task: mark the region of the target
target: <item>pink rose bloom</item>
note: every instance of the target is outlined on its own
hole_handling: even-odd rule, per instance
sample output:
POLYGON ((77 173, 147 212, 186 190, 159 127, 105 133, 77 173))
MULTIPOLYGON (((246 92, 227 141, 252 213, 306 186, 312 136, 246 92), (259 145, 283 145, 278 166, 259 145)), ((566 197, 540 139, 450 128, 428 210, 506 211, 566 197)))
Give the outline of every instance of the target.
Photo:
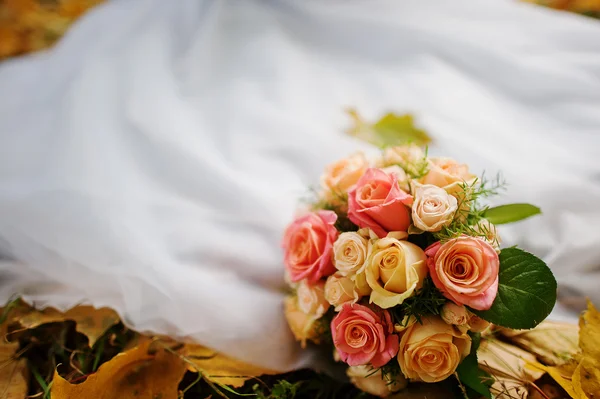
POLYGON ((478 310, 486 310, 490 308, 496 296, 498 289, 499 258, 494 248, 485 240, 473 237, 463 236, 448 241, 444 243, 437 242, 426 249, 427 262, 431 277, 436 287, 449 299, 458 305, 465 305, 478 310))
POLYGON ((331 329, 334 344, 342 360, 351 366, 356 366, 370 364, 376 368, 380 367, 388 363, 398 353, 399 345, 399 337, 393 333, 394 329, 391 317, 388 311, 380 309, 377 312, 366 306, 348 303, 343 305, 342 309, 333 319, 331 323, 331 329))
POLYGON ((410 210, 406 207, 412 204, 413 199, 411 195, 400 189, 395 173, 385 173, 382 169, 370 168, 349 191, 348 206, 348 216, 351 221, 362 228, 369 228, 381 238, 385 237, 389 231, 407 231, 410 224, 410 210))
POLYGON ((283 245, 285 252, 284 261, 292 282, 297 282, 304 279, 313 284, 323 277, 333 274, 336 270, 332 262, 333 244, 337 240, 338 232, 334 225, 338 216, 332 211, 319 211, 315 213, 309 213, 297 219, 288 226, 284 234, 283 245))

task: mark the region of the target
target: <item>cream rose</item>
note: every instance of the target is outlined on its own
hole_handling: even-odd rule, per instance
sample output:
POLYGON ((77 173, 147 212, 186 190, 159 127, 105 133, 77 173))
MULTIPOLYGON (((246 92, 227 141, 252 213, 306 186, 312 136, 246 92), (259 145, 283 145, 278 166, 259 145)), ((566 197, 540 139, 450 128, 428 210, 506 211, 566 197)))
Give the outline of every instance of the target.
POLYGON ((394 238, 395 233, 390 233, 387 237, 372 241, 370 253, 365 270, 367 283, 371 288, 370 302, 376 304, 384 309, 393 307, 400 304, 414 293, 416 289, 420 288, 424 279, 427 275, 426 257, 423 250, 416 245, 406 241, 394 238))
POLYGON ((334 258, 334 265, 341 275, 346 276, 354 275, 360 268, 362 268, 367 258, 368 252, 368 239, 369 235, 367 229, 362 229, 357 232, 345 232, 339 235, 333 246, 334 258))
POLYGON ((441 316, 444 321, 448 324, 454 325, 461 326, 468 324, 470 317, 467 310, 464 306, 459 306, 451 302, 447 302, 442 308, 441 312, 441 316))
POLYGON ((471 347, 471 339, 468 334, 451 325, 447 324, 437 315, 421 319, 421 323, 415 322, 405 329, 400 340, 399 354, 397 358, 404 376, 408 379, 430 383, 442 381, 452 375, 462 360, 469 354, 471 347))
POLYGON ((325 286, 325 297, 329 304, 333 305, 338 312, 344 303, 354 303, 364 296, 370 294, 370 287, 366 284, 366 280, 364 277, 364 273, 350 277, 341 275, 339 272, 333 275, 328 277, 325 286))
POLYGON ((419 185, 415 186, 414 195, 414 202, 412 208, 412 217, 414 226, 423 231, 432 232, 440 231, 443 227, 451 223, 458 208, 457 199, 441 188, 433 185, 419 185))
POLYGON ((382 375, 381 370, 375 370, 372 366, 363 365, 359 366, 352 366, 347 369, 347 374, 352 384, 362 391, 378 397, 384 398, 395 392, 399 391, 407 386, 408 382, 402 375, 395 376, 393 382, 388 375, 382 375))
POLYGON ((297 341, 300 341, 302 348, 306 348, 306 342, 309 340, 319 344, 319 330, 317 320, 313 315, 307 314, 301 310, 298 305, 298 298, 295 296, 289 296, 284 299, 284 314, 290 328, 297 341))
POLYGON ((321 178, 321 186, 326 193, 346 193, 350 187, 354 185, 370 166, 368 161, 363 153, 358 152, 346 158, 342 159, 334 163, 327 166, 324 174, 321 178))
POLYGON ((320 281, 313 285, 307 284, 306 280, 302 280, 297 287, 298 307, 304 313, 311 316, 316 319, 325 314, 330 305, 329 304, 325 297, 325 282, 320 281))
POLYGON ((420 174, 426 161, 424 152, 419 146, 412 144, 408 145, 385 148, 382 158, 380 162, 380 166, 383 167, 394 165, 399 165, 408 174, 412 176, 416 176, 420 174))
POLYGON ((358 297, 355 292, 355 284, 350 277, 343 276, 338 273, 328 277, 325 286, 325 297, 329 304, 333 305, 338 310, 345 303, 351 302, 353 303, 357 301, 358 297))

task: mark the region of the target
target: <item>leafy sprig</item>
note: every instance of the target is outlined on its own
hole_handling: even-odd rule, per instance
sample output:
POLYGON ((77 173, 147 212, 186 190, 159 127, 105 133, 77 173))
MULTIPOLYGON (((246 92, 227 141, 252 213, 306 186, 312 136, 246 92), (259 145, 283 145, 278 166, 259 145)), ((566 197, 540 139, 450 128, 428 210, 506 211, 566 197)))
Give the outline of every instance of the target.
POLYGON ((442 307, 446 302, 447 300, 437 288, 434 284, 430 276, 427 276, 423 282, 422 288, 418 289, 415 295, 404 300, 402 304, 391 309, 391 312, 396 322, 400 323, 412 317, 416 318, 416 320, 420 323, 422 318, 431 315, 439 315, 442 307))
POLYGON ((501 174, 499 172, 492 180, 488 180, 484 174, 481 178, 474 179, 471 183, 465 182, 462 186, 462 190, 457 193, 458 203, 457 210, 452 222, 448 225, 443 227, 439 232, 434 233, 435 238, 443 242, 464 235, 486 238, 494 245, 498 245, 497 236, 487 223, 479 223, 484 220, 488 206, 482 203, 484 199, 496 195, 505 188, 506 184, 501 174))

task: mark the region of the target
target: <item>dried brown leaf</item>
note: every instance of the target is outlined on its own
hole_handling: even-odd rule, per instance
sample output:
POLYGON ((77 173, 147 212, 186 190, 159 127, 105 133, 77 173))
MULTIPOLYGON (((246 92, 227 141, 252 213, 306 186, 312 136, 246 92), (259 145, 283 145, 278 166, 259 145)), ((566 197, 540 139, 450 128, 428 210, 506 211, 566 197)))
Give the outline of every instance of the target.
POLYGON ((200 345, 188 344, 183 348, 182 353, 191 364, 188 363, 188 370, 195 372, 202 371, 205 378, 216 383, 228 385, 235 387, 240 387, 249 379, 263 375, 275 375, 280 373, 269 369, 251 365, 216 352, 200 345))
POLYGON ((10 343, 6 341, 7 328, 12 317, 22 314, 27 311, 28 307, 19 301, 14 301, 9 304, 7 308, 0 308, 0 313, 4 322, 0 324, 0 398, 7 399, 23 399, 27 397, 28 389, 29 373, 27 367, 27 361, 18 357, 19 343, 10 343))
POLYGON ((478 354, 478 360, 480 367, 494 377, 494 382, 491 389, 496 398, 509 399, 523 399, 528 397, 529 385, 541 377, 544 373, 544 371, 527 368, 526 365, 530 362, 536 362, 536 357, 532 354, 515 346, 502 342, 492 338, 482 339, 478 354))
POLYGON ((13 322, 17 324, 22 329, 32 329, 45 324, 70 320, 75 322, 76 330, 88 337, 90 347, 111 327, 118 323, 120 319, 118 315, 114 310, 107 308, 95 308, 91 306, 77 306, 63 313, 53 308, 47 308, 41 311, 33 310, 22 316, 17 318, 13 318, 13 322))
POLYGON ((25 359, 18 359, 16 355, 19 348, 19 343, 12 343, 0 342, 0 398, 7 399, 22 399, 26 398, 28 391, 28 385, 29 375, 27 367, 27 363, 25 359))
POLYGON ((82 398, 109 399, 117 398, 122 399, 176 399, 178 395, 178 385, 186 370, 186 364, 180 357, 160 347, 153 347, 153 341, 149 340, 135 348, 120 354, 101 366, 96 373, 92 374, 83 382, 79 384, 73 384, 63 378, 59 373, 55 371, 51 392, 52 399, 78 399, 82 398))
POLYGON ((513 330, 501 328, 498 331, 500 335, 506 338, 512 343, 529 352, 536 355, 539 361, 546 365, 553 366, 563 364, 573 358, 579 350, 578 341, 579 328, 573 324, 549 321, 545 321, 532 330, 513 330))

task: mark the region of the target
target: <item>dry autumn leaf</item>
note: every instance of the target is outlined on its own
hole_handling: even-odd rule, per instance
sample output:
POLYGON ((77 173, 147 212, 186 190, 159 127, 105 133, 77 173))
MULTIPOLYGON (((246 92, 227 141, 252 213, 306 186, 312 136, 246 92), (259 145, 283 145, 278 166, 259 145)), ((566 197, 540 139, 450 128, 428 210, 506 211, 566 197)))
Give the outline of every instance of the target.
POLYGON ((18 359, 19 343, 8 343, 5 338, 7 332, 8 320, 15 315, 23 311, 21 302, 17 300, 9 303, 6 308, 0 309, 0 315, 2 315, 0 322, 0 398, 7 399, 23 399, 27 396, 28 390, 29 373, 27 367, 27 363, 26 359, 18 359))
POLYGON ((532 354, 519 348, 497 340, 492 338, 482 338, 481 344, 478 353, 478 360, 480 367, 494 377, 494 383, 490 389, 497 399, 522 399, 527 398, 530 384, 540 378, 544 373, 543 371, 526 368, 527 362, 536 362, 536 357, 532 354))
POLYGON ((178 399, 178 384, 186 370, 186 363, 177 355, 158 346, 153 347, 153 341, 149 339, 136 348, 120 354, 101 366, 96 373, 92 374, 83 382, 79 384, 71 384, 56 372, 52 383, 51 394, 52 399, 79 399, 83 398, 106 399, 157 399, 178 399))
POLYGON ((591 399, 600 399, 600 313, 589 300, 588 303, 588 309, 581 315, 579 323, 580 330, 579 343, 581 350, 581 355, 580 362, 573 376, 573 386, 577 392, 580 388, 591 399))
POLYGON ((0 342, 0 398, 7 399, 23 399, 27 396, 28 388, 28 379, 27 361, 24 359, 17 359, 16 355, 19 348, 19 343, 10 343, 0 342))
POLYGON ((63 36, 74 21, 89 9, 105 1, 103 0, 55 0, 51 1, 35 0, 2 0, 0 4, 0 59, 43 49, 52 46, 59 38, 63 36))
POLYGON ((581 351, 570 361, 562 365, 554 367, 546 366, 535 361, 529 363, 528 368, 547 372, 572 398, 579 399, 596 399, 600 398, 600 314, 595 308, 591 302, 588 302, 588 309, 580 315, 579 330, 579 346, 581 351))
POLYGON ((535 355, 543 364, 553 366, 563 364, 573 357, 578 351, 578 340, 579 328, 575 325, 567 323, 545 321, 534 329, 530 330, 513 330, 502 328, 498 329, 498 333, 509 340, 513 344, 535 355))
POLYGON ((116 312, 108 308, 101 308, 97 309, 91 306, 77 306, 63 313, 53 308, 47 308, 41 311, 33 310, 21 317, 13 318, 13 324, 17 324, 22 329, 32 329, 47 323, 63 322, 69 320, 74 321, 76 326, 76 330, 88 337, 90 347, 111 327, 120 322, 120 318, 116 312))
POLYGON ((249 379, 263 375, 274 375, 279 374, 272 370, 251 365, 221 354, 200 345, 188 344, 182 349, 182 353, 188 360, 188 370, 195 372, 202 371, 204 378, 216 383, 238 387, 242 386, 249 379))

